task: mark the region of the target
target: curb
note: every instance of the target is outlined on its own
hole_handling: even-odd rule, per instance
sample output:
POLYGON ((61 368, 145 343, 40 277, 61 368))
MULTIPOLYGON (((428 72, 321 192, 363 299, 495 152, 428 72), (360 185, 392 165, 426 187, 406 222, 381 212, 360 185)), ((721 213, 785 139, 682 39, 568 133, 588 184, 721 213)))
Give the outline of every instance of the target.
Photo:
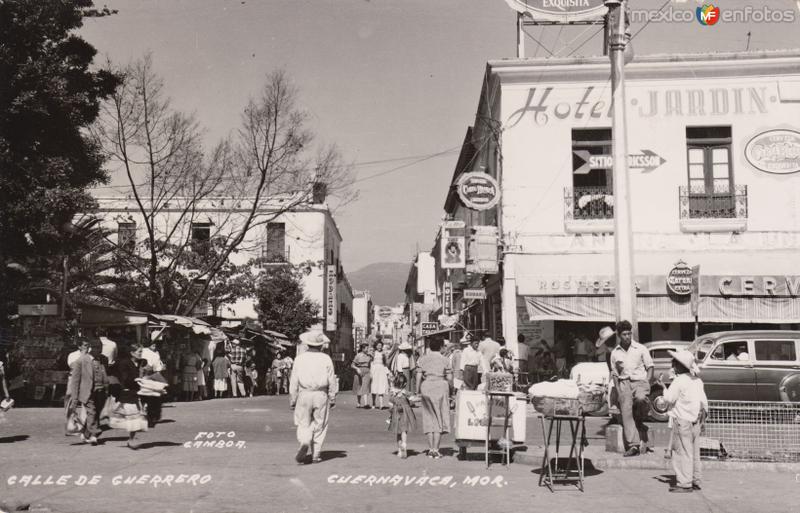
MULTIPOLYGON (((644 457, 624 458, 620 456, 615 457, 607 452, 608 456, 603 455, 595 458, 585 455, 584 457, 594 468, 607 470, 612 469, 659 470, 672 470, 671 461, 666 459, 651 457, 644 457)), ((703 460, 702 465, 704 470, 718 470, 727 471, 746 470, 768 472, 793 473, 800 473, 800 463, 775 463, 763 462, 703 460)), ((516 452, 513 456, 512 463, 522 465, 540 467, 542 462, 543 453, 532 453, 516 452)), ((560 458, 565 458, 567 454, 560 454, 560 458)))

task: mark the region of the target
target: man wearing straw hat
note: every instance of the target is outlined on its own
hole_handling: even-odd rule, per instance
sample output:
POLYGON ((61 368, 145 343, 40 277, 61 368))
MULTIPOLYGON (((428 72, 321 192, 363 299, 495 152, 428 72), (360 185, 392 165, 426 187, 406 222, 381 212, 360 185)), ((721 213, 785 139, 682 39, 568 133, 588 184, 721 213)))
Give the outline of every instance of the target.
POLYGON ((623 432, 626 448, 625 456, 635 456, 646 450, 646 444, 648 437, 648 427, 644 424, 649 408, 647 401, 650 390, 650 382, 652 378, 654 367, 653 362, 648 350, 643 345, 632 339, 632 324, 625 319, 616 324, 616 332, 619 339, 618 345, 612 350, 610 358, 612 379, 618 392, 618 401, 623 424, 623 432))
POLYGON ((676 485, 670 488, 669 492, 685 493, 701 489, 701 468, 699 438, 703 422, 708 411, 708 403, 702 380, 698 377, 699 371, 693 355, 688 350, 668 351, 673 360, 672 367, 676 376, 663 395, 656 400, 655 408, 662 413, 667 410, 672 424, 672 434, 670 446, 672 453, 672 465, 676 475, 676 485))
POLYGON ((329 409, 334 406, 337 387, 333 363, 330 357, 322 351, 323 346, 331 341, 320 331, 311 331, 300 334, 300 339, 308 346, 308 350, 297 357, 291 372, 289 392, 291 405, 294 409, 294 422, 297 427, 297 438, 300 446, 294 459, 299 463, 304 463, 310 449, 312 453, 312 463, 321 462, 321 450, 327 431, 329 409))

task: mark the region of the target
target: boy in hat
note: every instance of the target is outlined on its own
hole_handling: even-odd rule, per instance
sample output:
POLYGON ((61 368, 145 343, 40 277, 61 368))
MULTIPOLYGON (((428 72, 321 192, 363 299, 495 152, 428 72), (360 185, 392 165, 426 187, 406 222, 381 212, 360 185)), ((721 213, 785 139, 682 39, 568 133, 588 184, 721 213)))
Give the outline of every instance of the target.
POLYGON ((312 452, 312 463, 321 462, 321 450, 327 431, 329 409, 334 406, 337 388, 332 359, 322 351, 323 346, 330 341, 322 332, 307 332, 300 335, 301 340, 308 346, 308 350, 297 357, 291 372, 289 389, 290 404, 294 409, 294 422, 297 427, 297 438, 300 446, 294 459, 303 464, 310 448, 312 452))
POLYGON ((699 439, 703 421, 708 410, 708 402, 702 381, 698 376, 699 371, 692 354, 688 350, 668 351, 673 360, 671 364, 676 376, 662 397, 657 398, 655 406, 657 410, 668 412, 672 426, 671 448, 672 452, 672 465, 676 475, 676 485, 670 488, 670 492, 684 493, 701 489, 701 469, 699 439))

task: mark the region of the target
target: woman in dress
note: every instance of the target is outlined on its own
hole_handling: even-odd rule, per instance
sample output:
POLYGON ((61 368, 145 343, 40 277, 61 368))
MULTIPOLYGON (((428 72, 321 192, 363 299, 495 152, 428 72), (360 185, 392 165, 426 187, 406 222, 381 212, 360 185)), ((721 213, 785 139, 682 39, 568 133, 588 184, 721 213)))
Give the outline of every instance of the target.
POLYGON ((202 366, 202 360, 200 356, 189 348, 181 357, 181 367, 183 400, 190 402, 194 400, 194 396, 198 389, 198 373, 202 366))
POLYGON ((353 386, 353 390, 357 398, 357 408, 370 408, 369 401, 371 391, 370 368, 372 359, 367 353, 368 344, 363 343, 359 345, 359 350, 351 363, 351 367, 354 371, 353 386))
POLYGON ((388 393, 388 379, 389 373, 388 369, 385 365, 383 346, 382 342, 376 342, 375 347, 375 353, 370 367, 371 387, 371 391, 373 403, 379 409, 384 410, 383 402, 384 395, 388 393))
POLYGON ((452 369, 450 361, 440 353, 444 341, 440 336, 430 339, 428 353, 419 358, 416 369, 417 375, 417 394, 421 396, 423 413, 422 417, 423 431, 427 435, 429 447, 428 456, 434 458, 441 458, 439 451, 442 434, 450 432, 450 415, 449 392, 452 381, 452 369))
POLYGON ((148 424, 137 394, 139 386, 136 380, 139 376, 139 366, 132 360, 129 347, 121 344, 118 349, 117 359, 111 370, 111 374, 117 378, 119 384, 111 389, 118 404, 111 410, 109 423, 111 428, 125 430, 130 434, 126 445, 132 449, 137 449, 134 440, 136 433, 140 431, 147 431, 148 424))
POLYGON ((231 364, 229 359, 225 357, 224 352, 217 350, 219 351, 215 351, 215 357, 211 364, 214 376, 214 386, 215 398, 222 398, 227 390, 227 383, 230 372, 231 364))

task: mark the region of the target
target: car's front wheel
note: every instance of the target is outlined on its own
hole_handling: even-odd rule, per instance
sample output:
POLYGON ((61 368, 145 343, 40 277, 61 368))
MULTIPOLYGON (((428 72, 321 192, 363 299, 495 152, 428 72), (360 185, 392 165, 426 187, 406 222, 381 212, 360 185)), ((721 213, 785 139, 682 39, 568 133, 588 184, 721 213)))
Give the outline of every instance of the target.
POLYGON ((653 387, 648 398, 649 405, 649 409, 648 416, 650 420, 657 422, 666 422, 668 419, 668 415, 665 413, 660 413, 654 408, 655 400, 659 397, 663 395, 663 389, 659 387, 653 387))

